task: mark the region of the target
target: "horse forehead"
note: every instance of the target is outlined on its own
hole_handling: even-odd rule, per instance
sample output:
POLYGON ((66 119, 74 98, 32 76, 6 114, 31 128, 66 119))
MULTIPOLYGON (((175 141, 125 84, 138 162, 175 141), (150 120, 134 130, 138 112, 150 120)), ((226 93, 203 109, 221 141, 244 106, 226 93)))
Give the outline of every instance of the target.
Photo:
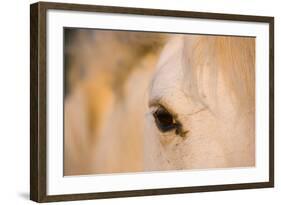
MULTIPOLYGON (((184 64, 183 57, 187 58, 192 55, 192 50, 199 37, 195 36, 187 37, 180 36, 170 40, 163 50, 162 52, 154 75, 150 92, 150 99, 157 98, 161 98, 166 97, 165 100, 175 101, 175 103, 179 104, 182 102, 190 101, 189 99, 185 99, 188 95, 185 94, 188 93, 184 84, 186 81, 184 71, 188 65, 184 64), (183 48, 185 52, 183 56, 183 48)), ((223 79, 219 73, 217 78, 217 88, 216 92, 222 104, 223 105, 218 106, 218 99, 211 95, 212 91, 211 87, 209 84, 209 79, 211 75, 212 70, 206 68, 203 75, 201 77, 200 84, 198 88, 200 92, 204 97, 205 102, 208 106, 216 108, 221 107, 225 107, 225 104, 231 104, 227 88, 223 79)), ((231 105, 232 111, 233 109, 231 105)))
POLYGON ((170 41, 166 46, 162 52, 158 63, 157 66, 152 85, 152 92, 160 92, 169 89, 177 89, 181 87, 180 83, 181 83, 183 77, 182 64, 181 60, 182 58, 182 47, 183 39, 179 37, 171 40, 170 41))
POLYGON ((161 99, 161 103, 175 111, 177 113, 192 113, 197 109, 199 105, 195 104, 191 99, 187 97, 185 93, 183 84, 184 80, 184 74, 183 70, 184 68, 182 60, 183 39, 179 38, 175 38, 167 44, 162 53, 157 66, 151 85, 149 99, 151 101, 157 100, 161 99))

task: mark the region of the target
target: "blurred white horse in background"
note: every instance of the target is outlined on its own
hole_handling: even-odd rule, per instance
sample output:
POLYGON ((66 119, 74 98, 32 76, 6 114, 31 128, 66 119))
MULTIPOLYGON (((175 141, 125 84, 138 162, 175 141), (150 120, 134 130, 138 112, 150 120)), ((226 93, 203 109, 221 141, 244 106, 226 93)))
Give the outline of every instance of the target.
POLYGON ((82 30, 67 50, 70 54, 70 61, 67 65, 67 76, 69 92, 65 98, 64 175, 124 172, 156 171, 167 170, 237 167, 255 166, 255 42, 254 38, 243 37, 194 35, 165 35, 146 33, 97 31, 93 32, 82 30))
POLYGON ((161 49, 165 43, 168 36, 164 34, 141 32, 135 32, 109 31, 82 29, 74 29, 73 34, 66 39, 65 49, 66 53, 65 58, 65 74, 67 84, 66 89, 67 93, 64 102, 65 106, 64 111, 64 175, 75 175, 101 173, 128 172, 138 172, 143 171, 144 163, 143 154, 145 114, 147 110, 147 101, 149 84, 157 63, 161 49))

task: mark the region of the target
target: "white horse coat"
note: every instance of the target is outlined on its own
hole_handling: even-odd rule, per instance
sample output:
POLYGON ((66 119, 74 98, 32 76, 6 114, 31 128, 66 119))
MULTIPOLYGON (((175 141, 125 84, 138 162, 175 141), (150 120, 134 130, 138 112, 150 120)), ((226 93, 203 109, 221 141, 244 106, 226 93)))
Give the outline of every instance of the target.
MULTIPOLYGON (((104 173, 154 171, 192 169, 243 167, 255 165, 255 75, 254 52, 255 46, 253 38, 194 35, 167 35, 168 40, 160 56, 158 51, 142 50, 141 54, 134 54, 134 46, 123 46, 123 38, 115 38, 113 34, 94 34, 108 44, 99 43, 91 47, 91 40, 76 42, 74 59, 71 65, 78 74, 81 65, 87 70, 84 78, 73 81, 73 89, 65 100, 65 106, 64 175, 104 173), (162 125, 160 115, 162 111, 171 119, 162 125), (121 79, 122 85, 115 82, 116 76, 121 79), (117 52, 109 54, 108 50, 117 52), (83 45, 78 47, 77 43, 83 45)), ((145 38, 144 42, 136 42, 136 46, 151 43, 151 38, 145 38)), ((78 75, 70 72, 70 79, 78 75)), ((137 39, 141 39, 142 35, 138 34, 137 39)))

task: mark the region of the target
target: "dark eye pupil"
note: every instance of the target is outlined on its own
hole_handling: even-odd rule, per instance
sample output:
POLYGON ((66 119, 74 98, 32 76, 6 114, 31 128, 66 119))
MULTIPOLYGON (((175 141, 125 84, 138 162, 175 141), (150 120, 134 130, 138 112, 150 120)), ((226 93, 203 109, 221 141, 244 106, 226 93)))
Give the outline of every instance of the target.
POLYGON ((166 132, 177 128, 177 122, 176 124, 173 117, 164 107, 160 107, 153 113, 154 119, 155 117, 155 122, 159 130, 163 132, 166 132))

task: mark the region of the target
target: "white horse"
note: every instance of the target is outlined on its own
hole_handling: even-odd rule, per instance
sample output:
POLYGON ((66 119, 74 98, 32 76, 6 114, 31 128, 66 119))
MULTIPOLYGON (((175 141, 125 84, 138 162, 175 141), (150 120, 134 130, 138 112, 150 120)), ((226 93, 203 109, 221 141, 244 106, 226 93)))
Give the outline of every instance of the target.
POLYGON ((193 35, 167 35, 168 40, 163 50, 148 49, 150 44, 157 44, 158 35, 124 33, 95 32, 96 41, 92 47, 92 40, 83 43, 76 41, 74 59, 71 65, 75 67, 70 73, 70 79, 74 87, 65 100, 65 134, 64 175, 125 172, 157 171, 170 170, 218 168, 255 166, 255 38, 244 37, 193 35), (81 78, 76 79, 81 70, 81 64, 83 69, 81 78))
POLYGON ((171 39, 163 51, 159 61, 150 87, 149 104, 151 114, 147 116, 144 150, 145 170, 168 170, 214 168, 236 167, 255 166, 255 47, 254 38, 211 36, 191 35, 189 36, 181 36, 171 39))

